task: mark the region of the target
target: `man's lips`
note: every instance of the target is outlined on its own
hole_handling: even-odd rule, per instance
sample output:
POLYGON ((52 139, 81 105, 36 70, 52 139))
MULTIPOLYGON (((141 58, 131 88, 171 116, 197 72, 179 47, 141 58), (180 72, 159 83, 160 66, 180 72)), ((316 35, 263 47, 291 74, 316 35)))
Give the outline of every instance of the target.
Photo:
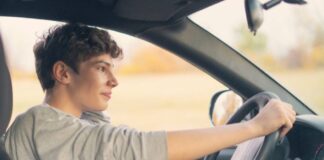
POLYGON ((104 92, 100 94, 102 95, 108 99, 112 98, 111 97, 112 92, 111 94, 111 92, 104 92))

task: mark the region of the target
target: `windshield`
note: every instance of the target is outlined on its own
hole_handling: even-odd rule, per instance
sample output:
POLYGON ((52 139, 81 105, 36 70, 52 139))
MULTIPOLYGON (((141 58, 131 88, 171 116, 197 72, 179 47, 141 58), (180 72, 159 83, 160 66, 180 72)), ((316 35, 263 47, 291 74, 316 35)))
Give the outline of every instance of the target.
POLYGON ((308 1, 308 4, 302 6, 289 4, 284 2, 268 10, 264 10, 264 21, 255 36, 249 31, 246 19, 244 5, 244 1, 227 0, 196 13, 190 16, 190 19, 213 34, 221 39, 228 44, 233 47, 279 82, 320 115, 324 115, 324 94, 320 93, 324 90, 324 28, 322 27, 324 23, 324 0, 316 0, 308 1))

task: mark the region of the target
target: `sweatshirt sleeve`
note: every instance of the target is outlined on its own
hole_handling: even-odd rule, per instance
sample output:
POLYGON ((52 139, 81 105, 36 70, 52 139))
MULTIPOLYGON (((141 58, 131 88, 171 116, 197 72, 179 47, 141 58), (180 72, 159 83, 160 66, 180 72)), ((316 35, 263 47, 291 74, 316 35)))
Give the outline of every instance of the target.
MULTIPOLYGON (((97 147, 96 155, 94 155, 95 159, 107 159, 130 160, 128 159, 137 160, 167 160, 167 142, 166 138, 167 136, 165 131, 145 132, 140 132, 134 129, 129 128, 125 126, 120 126, 102 125, 91 129, 86 143, 91 143, 96 145, 97 147)), ((91 146, 90 144, 86 146, 91 146)))

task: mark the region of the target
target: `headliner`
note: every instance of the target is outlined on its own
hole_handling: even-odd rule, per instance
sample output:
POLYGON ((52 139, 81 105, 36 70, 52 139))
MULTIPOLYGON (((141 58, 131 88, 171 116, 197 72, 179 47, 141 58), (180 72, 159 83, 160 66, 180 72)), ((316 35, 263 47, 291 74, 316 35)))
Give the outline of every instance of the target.
POLYGON ((79 22, 91 25, 100 26, 131 34, 135 34, 140 33, 150 28, 170 24, 191 14, 197 11, 219 2, 223 0, 163 0, 159 1, 153 0, 3 0, 0 5, 0 16, 9 16, 34 18, 70 22, 79 22))

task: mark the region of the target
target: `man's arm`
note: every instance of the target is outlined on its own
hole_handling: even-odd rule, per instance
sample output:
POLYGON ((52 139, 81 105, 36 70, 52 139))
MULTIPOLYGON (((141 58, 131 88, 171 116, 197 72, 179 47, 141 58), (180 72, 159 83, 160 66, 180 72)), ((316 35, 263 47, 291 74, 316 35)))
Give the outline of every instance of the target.
POLYGON ((229 125, 219 126, 212 128, 178 131, 168 132, 167 136, 168 146, 168 156, 170 160, 177 159, 196 159, 214 152, 234 145, 255 137, 266 135, 282 127, 281 134, 281 138, 291 129, 294 122, 296 113, 289 104, 283 102, 278 100, 271 100, 260 112, 256 117, 251 120, 246 122, 229 125))

